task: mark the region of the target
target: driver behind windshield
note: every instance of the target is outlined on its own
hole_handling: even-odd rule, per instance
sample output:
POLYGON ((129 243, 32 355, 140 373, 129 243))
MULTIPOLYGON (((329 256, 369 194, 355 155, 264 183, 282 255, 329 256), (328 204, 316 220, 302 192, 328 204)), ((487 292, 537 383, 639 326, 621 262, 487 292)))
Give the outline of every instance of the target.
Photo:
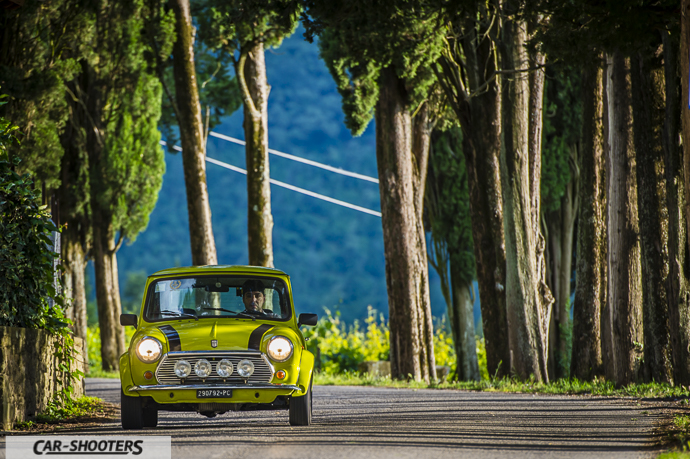
POLYGON ((245 313, 256 314, 261 314, 272 313, 272 311, 265 311, 263 307, 265 299, 263 283, 259 280, 247 280, 242 287, 243 296, 242 296, 245 307, 245 313))

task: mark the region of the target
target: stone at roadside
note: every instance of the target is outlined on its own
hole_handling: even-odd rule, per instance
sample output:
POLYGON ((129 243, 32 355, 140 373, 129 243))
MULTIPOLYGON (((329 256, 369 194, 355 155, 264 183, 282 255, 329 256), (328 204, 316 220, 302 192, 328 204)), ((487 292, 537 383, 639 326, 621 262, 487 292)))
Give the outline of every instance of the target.
POLYGON ((439 383, 445 382, 448 378, 451 370, 449 366, 436 366, 436 370, 437 378, 439 383))
POLYGON ((358 367, 358 371, 363 374, 367 373, 374 376, 383 377, 391 377, 391 368, 390 361, 365 361, 360 363, 358 367))

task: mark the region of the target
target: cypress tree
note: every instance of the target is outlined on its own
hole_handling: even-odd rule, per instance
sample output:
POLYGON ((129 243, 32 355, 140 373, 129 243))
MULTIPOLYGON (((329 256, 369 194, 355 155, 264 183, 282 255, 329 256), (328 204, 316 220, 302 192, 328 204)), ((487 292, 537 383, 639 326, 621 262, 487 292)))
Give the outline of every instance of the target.
POLYGON ((247 173, 248 219, 248 252, 250 265, 273 267, 273 247, 272 238, 273 222, 270 193, 270 173, 268 153, 268 129, 267 106, 270 87, 267 82, 264 49, 271 47, 278 47, 284 38, 292 34, 297 26, 300 7, 298 2, 289 0, 240 0, 228 1, 209 1, 206 10, 202 16, 202 36, 225 56, 229 56, 234 61, 237 80, 244 109, 244 125, 247 173))
POLYGON ((430 64, 438 58, 442 45, 442 35, 436 10, 429 8, 422 2, 351 2, 309 1, 306 8, 308 34, 318 33, 321 55, 333 76, 342 97, 346 125, 356 135, 364 131, 373 115, 376 119, 376 146, 382 216, 391 337, 391 364, 393 377, 428 381, 435 379, 431 314, 429 301, 428 270, 421 206, 426 174, 422 169, 427 162, 428 151, 419 150, 419 145, 429 145, 418 136, 429 135, 424 129, 415 129, 415 125, 428 127, 427 120, 413 120, 412 114, 429 116, 422 106, 435 78, 430 64))

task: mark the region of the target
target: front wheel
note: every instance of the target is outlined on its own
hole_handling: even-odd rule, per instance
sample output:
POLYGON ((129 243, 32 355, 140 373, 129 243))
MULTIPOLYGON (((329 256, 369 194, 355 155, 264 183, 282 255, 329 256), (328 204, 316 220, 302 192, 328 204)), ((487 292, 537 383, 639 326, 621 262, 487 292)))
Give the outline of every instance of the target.
POLYGON ((156 427, 158 423, 158 410, 154 407, 144 407, 143 414, 143 427, 156 427))
POLYGON ((289 423, 293 426, 308 426, 311 424, 312 412, 312 389, 313 375, 305 395, 298 397, 291 397, 289 408, 289 423))
POLYGON ((123 430, 141 430, 144 426, 144 406, 143 408, 141 397, 132 397, 125 395, 123 391, 121 391, 121 419, 123 430))

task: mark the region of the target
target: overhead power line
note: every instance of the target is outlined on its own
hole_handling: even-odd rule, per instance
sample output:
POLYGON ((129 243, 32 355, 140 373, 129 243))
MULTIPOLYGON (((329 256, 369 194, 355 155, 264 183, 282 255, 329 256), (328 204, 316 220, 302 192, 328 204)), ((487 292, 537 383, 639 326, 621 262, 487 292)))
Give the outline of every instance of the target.
MULTIPOLYGON (((379 180, 376 178, 334 167, 321 163, 275 150, 269 148, 268 152, 271 154, 295 161, 306 164, 332 172, 342 175, 359 179, 378 184, 379 180)), ((244 146, 246 142, 242 140, 231 137, 211 131, 209 135, 229 142, 244 146)))
MULTIPOLYGON (((361 212, 379 217, 381 217, 381 212, 376 211, 333 198, 301 188, 276 180, 270 179, 271 184, 284 188, 321 200, 328 202, 361 212)), ((247 174, 246 170, 218 160, 212 158, 206 157, 206 161, 208 162, 245 175, 247 174)), ((177 151, 182 151, 181 147, 176 145, 172 148, 177 151)), ((161 140, 160 145, 167 145, 167 142, 161 140)))

